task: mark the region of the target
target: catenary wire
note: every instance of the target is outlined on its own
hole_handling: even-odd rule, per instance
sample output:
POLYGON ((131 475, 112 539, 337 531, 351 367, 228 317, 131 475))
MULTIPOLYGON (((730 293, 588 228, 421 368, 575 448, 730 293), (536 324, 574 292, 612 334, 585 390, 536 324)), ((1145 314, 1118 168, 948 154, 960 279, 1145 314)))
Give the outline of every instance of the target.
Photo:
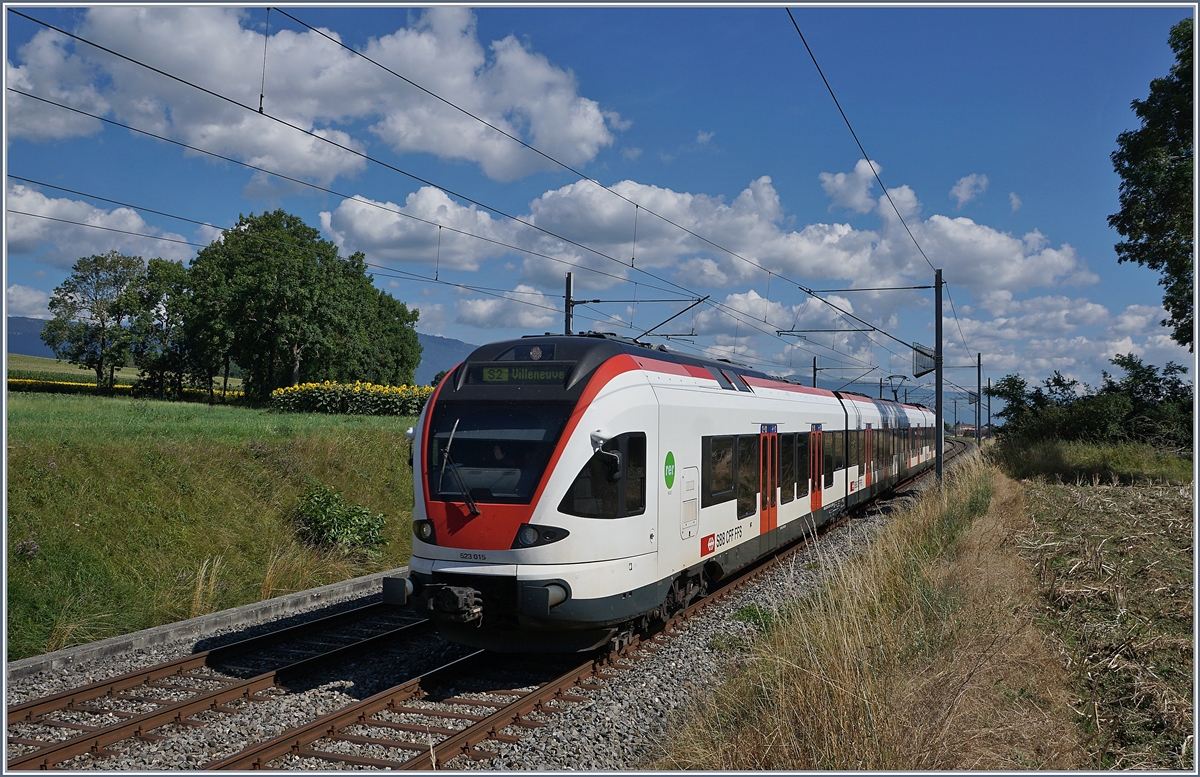
MULTIPOLYGON (((349 153, 375 163, 413 179, 490 211, 561 241, 625 266, 623 262, 600 251, 530 223, 503 211, 441 186, 363 153, 274 116, 263 113, 265 117, 297 131, 341 149, 349 153)), ((165 77, 208 94, 235 106, 254 112, 254 109, 232 98, 225 96, 152 66, 54 26, 10 8, 11 12, 28 20, 124 60, 157 73, 165 77)), ((749 326, 762 334, 773 336, 772 332, 765 331, 734 316, 731 312, 737 309, 716 301, 709 301, 709 304, 736 320, 749 326)), ((796 284, 798 288, 830 306, 844 316, 849 316, 868 326, 872 326, 814 294, 799 284, 796 284)), ((661 282, 665 283, 694 296, 690 289, 639 268, 638 271, 661 282)), ((907 347, 911 345, 875 326, 875 330, 907 347)), ((680 227, 704 241, 721 248, 705 238, 680 227)), ((767 268, 739 257, 758 268, 770 272, 767 268)), ((874 344, 879 345, 878 341, 868 337, 874 344)), ((828 347, 818 343, 813 344, 822 347, 828 347)))
MULTIPOLYGON (((598 250, 545 229, 499 209, 447 188, 328 138, 270 114, 259 113, 265 117, 301 133, 439 190, 554 238, 601 257, 625 266, 620 260, 598 250)), ((10 8, 12 13, 73 39, 156 73, 248 111, 257 112, 252 107, 128 56, 10 8)), ((757 263, 740 256, 652 211, 647 211, 701 240, 766 272, 772 272, 757 263)), ((848 315, 868 326, 872 326, 823 299, 799 284, 781 275, 781 279, 787 280, 801 290, 829 305, 844 315, 848 315)), ((669 285, 694 296, 694 291, 640 268, 630 268, 669 285)), ((875 331, 911 349, 910 344, 896 337, 885 330, 875 327, 875 331)), ((709 302, 716 307, 725 307, 722 303, 709 302)), ((873 343, 878 344, 873 338, 869 338, 873 343)), ((763 334, 772 335, 760 329, 763 334)))

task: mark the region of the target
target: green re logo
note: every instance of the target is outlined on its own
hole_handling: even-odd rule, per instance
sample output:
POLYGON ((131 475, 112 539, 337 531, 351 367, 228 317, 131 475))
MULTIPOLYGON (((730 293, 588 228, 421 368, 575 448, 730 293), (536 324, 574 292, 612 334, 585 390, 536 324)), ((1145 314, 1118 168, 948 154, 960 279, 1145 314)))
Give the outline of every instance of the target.
POLYGON ((666 455, 664 471, 665 484, 668 489, 672 489, 675 478, 675 460, 672 452, 668 451, 666 455))

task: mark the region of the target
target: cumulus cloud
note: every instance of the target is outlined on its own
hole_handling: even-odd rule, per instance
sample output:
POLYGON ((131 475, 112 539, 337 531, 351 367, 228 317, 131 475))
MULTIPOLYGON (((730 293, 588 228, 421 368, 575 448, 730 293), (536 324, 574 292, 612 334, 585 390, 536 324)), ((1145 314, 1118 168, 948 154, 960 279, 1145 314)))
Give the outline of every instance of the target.
POLYGON ((882 172, 882 167, 877 163, 859 160, 852 173, 820 173, 819 178, 824 190, 834 201, 834 205, 845 207, 860 213, 865 213, 875 208, 876 202, 869 192, 875 181, 875 173, 882 172))
POLYGON ((13 183, 8 188, 5 238, 9 257, 30 256, 60 269, 68 269, 81 257, 116 250, 126 254, 186 261, 192 257, 194 249, 182 235, 162 230, 149 224, 134 209, 121 207, 108 211, 78 200, 47 197, 32 187, 13 183), (164 238, 142 237, 138 235, 152 235, 164 238))
MULTIPOLYGON (((368 56, 515 136, 572 165, 584 165, 615 140, 613 132, 629 124, 579 93, 575 77, 510 36, 486 46, 478 39, 474 15, 468 8, 436 7, 416 16, 411 26, 371 39, 364 50, 368 56)), ((554 164, 315 33, 278 30, 268 40, 263 110, 322 137, 357 150, 366 149, 368 139, 349 134, 358 123, 367 122, 374 136, 399 152, 423 152, 476 163, 492 178, 508 181, 554 164)), ((58 34, 38 33, 7 66, 10 85, 27 87, 66 103, 278 171, 326 184, 339 175, 351 175, 365 167, 362 159, 335 146, 131 64, 63 42, 58 34)), ((244 11, 235 8, 157 6, 89 8, 78 30, 83 36, 228 97, 257 109, 263 63, 264 34, 242 26, 251 23, 244 11)), ((65 137, 96 132, 97 122, 11 95, 7 100, 9 137, 65 137)))
POLYGON ((978 174, 971 174, 959 179, 950 191, 950 197, 956 201, 956 207, 961 209, 966 203, 972 200, 985 191, 988 185, 988 179, 986 175, 978 174))
POLYGON ((1021 200, 1015 192, 1009 192, 1009 198, 1011 210, 1014 213, 1021 208, 1022 204, 1021 200))
POLYGON ((503 298, 481 298, 460 300, 456 304, 456 323, 487 329, 517 328, 522 329, 544 329, 561 320, 561 312, 556 309, 556 301, 531 286, 518 285, 514 291, 506 293, 503 298))
POLYGON ((49 295, 45 292, 30 287, 14 284, 8 287, 6 291, 6 314, 41 319, 47 319, 51 318, 48 308, 49 295))
POLYGON ((345 253, 362 251, 375 262, 427 265, 431 269, 476 270, 484 259, 502 256, 507 250, 498 244, 514 241, 515 226, 510 221, 499 221, 475 206, 463 207, 439 189, 423 187, 407 196, 404 206, 357 197, 345 200, 333 211, 324 211, 319 214, 322 230, 345 253))

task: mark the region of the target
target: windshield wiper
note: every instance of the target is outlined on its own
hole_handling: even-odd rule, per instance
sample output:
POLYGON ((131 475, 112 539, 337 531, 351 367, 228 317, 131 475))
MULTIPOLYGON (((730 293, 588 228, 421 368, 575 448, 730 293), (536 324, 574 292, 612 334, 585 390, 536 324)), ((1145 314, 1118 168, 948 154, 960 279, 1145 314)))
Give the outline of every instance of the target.
POLYGON ((448 463, 453 465, 451 471, 467 504, 470 515, 475 516, 482 514, 471 495, 458 469, 458 465, 453 463, 450 454, 450 450, 460 419, 456 419, 443 453, 443 462, 439 477, 439 492, 443 490, 444 474, 448 463))

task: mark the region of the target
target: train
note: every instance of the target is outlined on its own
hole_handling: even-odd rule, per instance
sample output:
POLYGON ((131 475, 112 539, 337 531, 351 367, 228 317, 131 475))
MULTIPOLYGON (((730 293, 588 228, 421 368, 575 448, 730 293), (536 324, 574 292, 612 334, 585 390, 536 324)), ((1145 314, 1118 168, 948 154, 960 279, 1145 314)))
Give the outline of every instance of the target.
POLYGON ((384 600, 414 608, 451 641, 504 652, 576 652, 621 644, 705 595, 718 581, 808 534, 934 464, 935 415, 926 407, 807 386, 726 361, 703 358, 607 333, 528 336, 481 346, 442 379, 410 433, 414 481, 413 542, 408 577, 384 580, 384 600))

